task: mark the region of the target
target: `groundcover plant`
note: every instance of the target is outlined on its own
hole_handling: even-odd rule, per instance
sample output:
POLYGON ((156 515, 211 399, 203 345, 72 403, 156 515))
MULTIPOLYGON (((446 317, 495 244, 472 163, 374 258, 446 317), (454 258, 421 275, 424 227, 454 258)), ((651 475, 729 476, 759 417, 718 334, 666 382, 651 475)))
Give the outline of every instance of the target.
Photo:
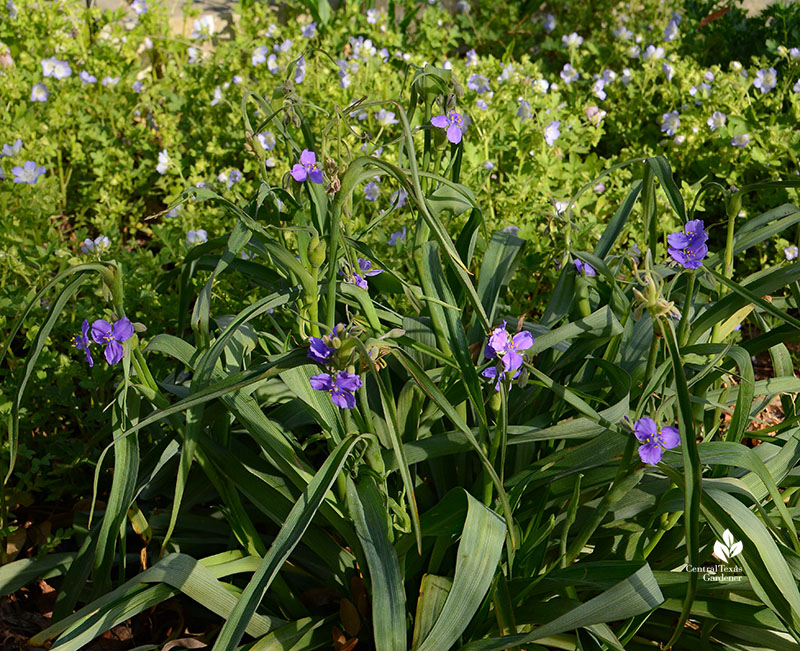
MULTIPOLYGON (((109 431, 96 466, 89 519, 78 520, 67 544, 1 566, 0 587, 7 595, 43 576, 58 589, 51 624, 29 641, 56 649, 81 649, 112 627, 176 597, 212 622, 201 641, 217 649, 653 649, 795 649, 800 641, 800 550, 795 521, 800 438, 791 347, 800 337, 800 264, 788 253, 777 262, 747 260, 796 230, 800 209, 780 199, 800 182, 774 179, 732 186, 713 181, 678 187, 667 157, 646 153, 589 173, 563 200, 549 250, 533 225, 507 226, 485 211, 487 168, 468 154, 479 126, 457 72, 429 64, 407 68, 395 99, 309 100, 303 92, 313 53, 295 52, 276 34, 244 57, 246 65, 280 68, 281 80, 269 95, 247 87, 240 91, 241 137, 247 161, 211 180, 189 180, 163 212, 194 215, 164 304, 177 312, 176 322, 142 309, 134 265, 114 255, 107 236, 86 237, 80 245, 91 261, 71 261, 20 309, 1 354, 19 362, 10 394, 7 487, 29 433, 23 409, 42 357, 55 350, 90 380, 77 389, 102 402, 109 431), (581 202, 607 184, 619 188, 596 237, 582 237, 581 202), (552 288, 531 293, 531 276, 553 274, 552 288), (778 401, 784 417, 762 424, 764 409, 778 401), (524 251, 530 245, 546 252, 534 267, 524 251), (70 336, 54 336, 63 320, 75 324, 70 336), (31 344, 23 355, 16 341, 24 329, 31 344), (758 357, 770 359, 769 372, 753 370, 758 357), (742 212, 766 203, 770 208, 755 216, 742 212)), ((543 153, 580 130, 570 117, 521 98, 511 120, 539 119, 541 128, 524 132, 543 153)), ((180 177, 180 140, 153 142, 147 173, 180 177)), ((40 68, 51 84, 72 83, 78 63, 45 51, 40 68)), ((198 19, 185 66, 200 62, 215 22, 198 19)), ((47 181, 49 166, 34 160, 12 172, 19 187, 47 181)), ((314 39, 332 17, 323 2, 312 6, 300 38, 314 39)), ((656 128, 674 138, 687 118, 663 105, 656 128)), ((114 70, 87 70, 78 83, 114 88, 114 70)), ((506 184, 533 178, 524 153, 506 184)), ((559 41, 572 57, 586 42, 567 30, 559 41)), ((765 67, 754 92, 768 96, 776 76, 765 67)), ((29 101, 45 104, 54 92, 39 82, 29 101)), ((504 188, 508 205, 538 188, 504 188)), ((663 45, 641 44, 641 59, 656 60, 663 45)), ((574 61, 562 69, 563 84, 578 83, 574 61)), ((590 85, 597 97, 613 84, 607 74, 590 85)), ((491 83, 485 75, 465 84, 476 94, 491 83)), ((339 81, 372 64, 340 67, 339 81)), ((14 503, 2 499, 5 537, 14 503)), ((371 9, 363 17, 370 26, 388 18, 371 9)), ((669 44, 679 23, 671 16, 664 38, 669 44)), ((149 3, 137 0, 131 11, 147 17, 149 3)), ((361 38, 350 50, 378 49, 361 38)), ((8 144, 12 159, 29 145, 8 144)), ((726 118, 708 114, 716 131, 726 118)))

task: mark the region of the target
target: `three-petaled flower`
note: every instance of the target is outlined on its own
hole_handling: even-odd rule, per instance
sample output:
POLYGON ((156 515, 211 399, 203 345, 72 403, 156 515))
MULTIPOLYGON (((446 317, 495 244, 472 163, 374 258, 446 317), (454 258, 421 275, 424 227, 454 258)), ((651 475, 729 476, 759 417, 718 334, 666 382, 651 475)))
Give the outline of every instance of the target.
POLYGON ((128 318, 124 317, 112 324, 102 318, 93 322, 91 328, 91 335, 94 342, 101 345, 105 345, 104 355, 108 363, 113 365, 117 363, 123 358, 124 350, 122 343, 131 337, 134 333, 134 327, 128 318))
POLYGON ((648 417, 641 417, 634 425, 634 433, 637 439, 644 444, 639 447, 638 453, 643 463, 655 465, 661 461, 664 449, 671 449, 677 447, 680 443, 680 433, 677 428, 669 426, 662 427, 660 431, 654 420, 648 417))
POLYGON ((669 244, 668 252, 673 259, 687 269, 696 269, 703 264, 702 260, 708 253, 706 242, 709 234, 704 230, 704 220, 692 220, 686 223, 684 231, 670 234, 667 239, 669 244))
POLYGON ((316 390, 327 391, 330 395, 333 404, 341 408, 351 409, 356 406, 355 396, 352 394, 362 386, 362 381, 359 375, 346 372, 347 371, 339 371, 335 377, 327 373, 318 374, 310 378, 311 387, 316 390))
POLYGON ((321 184, 323 181, 322 171, 316 166, 316 157, 315 152, 305 149, 301 154, 300 159, 300 163, 294 165, 291 171, 292 177, 298 182, 303 182, 309 179, 314 183, 321 184))
POLYGON ((89 347, 91 342, 90 341, 88 335, 90 328, 89 320, 84 320, 82 326, 82 332, 73 338, 73 345, 79 350, 84 352, 86 360, 90 367, 93 367, 94 363, 89 347))
POLYGON ((454 144, 461 142, 462 136, 462 131, 465 126, 463 116, 455 110, 452 110, 447 113, 442 115, 436 116, 431 119, 431 124, 435 127, 446 130, 446 134, 448 141, 454 144))
POLYGON ((506 323, 504 320, 502 325, 496 328, 490 333, 484 353, 485 357, 489 359, 499 359, 503 364, 502 370, 495 366, 488 367, 481 373, 485 378, 496 379, 495 390, 499 391, 501 382, 509 372, 514 379, 519 375, 524 359, 520 352, 531 348, 534 342, 534 338, 528 331, 523 331, 511 336, 506 329, 506 323))
POLYGON ((341 273, 351 277, 345 281, 356 285, 362 289, 368 289, 368 284, 365 278, 383 273, 384 269, 374 268, 372 266, 372 262, 363 258, 358 258, 358 272, 350 270, 350 265, 346 265, 346 270, 341 273))
POLYGON ((327 344, 325 340, 331 341, 329 339, 335 336, 335 331, 331 333, 330 337, 322 338, 311 336, 309 339, 309 344, 308 357, 317 362, 323 365, 327 365, 330 361, 331 356, 335 353, 335 349, 327 344))

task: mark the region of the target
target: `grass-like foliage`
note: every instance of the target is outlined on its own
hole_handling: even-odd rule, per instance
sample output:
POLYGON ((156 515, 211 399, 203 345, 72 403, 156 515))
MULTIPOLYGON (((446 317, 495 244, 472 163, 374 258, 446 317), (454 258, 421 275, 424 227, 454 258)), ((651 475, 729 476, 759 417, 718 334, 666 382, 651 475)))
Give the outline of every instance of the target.
MULTIPOLYGON (((536 320, 510 309, 526 241, 512 230, 489 232, 474 191, 462 183, 464 140, 453 72, 428 65, 410 75, 402 100, 312 105, 289 85, 270 98, 247 90, 240 105, 245 136, 260 182, 252 196, 237 202, 207 187, 188 187, 174 203, 223 207, 227 233, 194 246, 182 261, 175 303, 182 317, 174 332, 156 332, 126 305, 128 268, 113 261, 75 265, 58 275, 22 309, 1 356, 45 295, 52 299, 20 367, 9 416, 10 478, 25 421, 19 417, 27 386, 53 330, 80 291, 102 289, 75 340, 75 362, 109 369, 111 437, 96 469, 95 491, 109 468, 114 480, 73 550, 14 561, 0 568, 0 590, 7 594, 43 575, 59 589, 52 624, 30 643, 77 651, 111 627, 177 595, 204 608, 219 624, 212 641, 216 650, 352 648, 354 644, 383 651, 470 649, 683 649, 796 649, 800 639, 800 548, 796 528, 800 430, 793 396, 800 390, 787 345, 800 339, 800 262, 785 261, 747 275, 735 271, 743 255, 800 224, 800 209, 785 203, 757 216, 740 217, 743 199, 800 185, 776 180, 729 189, 710 182, 689 196, 676 185, 667 158, 655 156, 624 161, 603 178, 625 173, 631 182, 592 250, 567 252, 551 295, 534 297, 536 320), (350 115, 364 108, 391 110, 396 135, 382 152, 357 153, 365 134, 350 115), (391 237, 404 263, 386 264, 369 233, 394 216, 402 197, 410 211, 409 226, 391 237), (292 167, 277 185, 256 136, 268 129, 292 157, 292 167), (376 176, 399 191, 393 207, 365 218, 362 195, 376 176), (236 314, 225 314, 216 293, 222 285, 258 295, 236 314), (753 432, 763 408, 779 395, 785 419, 753 432), (720 196, 720 224, 696 220, 695 207, 720 196), (752 359, 768 354, 773 376, 755 376, 752 359), (630 231, 644 235, 634 251, 619 240, 630 231), (724 248, 709 247, 709 228, 723 233, 724 248), (666 213, 682 228, 664 230, 666 213)), ((564 211, 564 240, 569 241, 579 191, 564 211)))

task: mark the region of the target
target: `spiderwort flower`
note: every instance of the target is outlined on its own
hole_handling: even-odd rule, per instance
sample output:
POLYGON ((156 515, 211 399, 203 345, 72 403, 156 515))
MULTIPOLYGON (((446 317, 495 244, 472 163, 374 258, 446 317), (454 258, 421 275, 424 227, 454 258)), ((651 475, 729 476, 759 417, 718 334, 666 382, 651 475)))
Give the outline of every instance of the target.
POLYGON ((360 376, 343 371, 339 371, 335 377, 327 373, 318 374, 310 378, 311 387, 316 390, 326 391, 330 394, 333 404, 341 408, 348 409, 353 409, 356 405, 355 396, 352 394, 362 386, 362 382, 360 376))
POLYGON ((87 319, 82 322, 82 333, 74 336, 73 341, 74 348, 84 352, 85 358, 90 368, 93 367, 94 363, 89 347, 91 342, 88 336, 90 325, 87 319))
POLYGON ((23 167, 15 166, 11 171, 14 176, 14 183, 26 183, 31 185, 35 184, 40 176, 46 173, 46 167, 37 165, 35 161, 26 161, 23 167))
POLYGON ((560 121, 553 121, 545 128, 544 133, 544 137, 546 142, 548 146, 553 146, 556 140, 560 137, 561 133, 559 128, 560 126, 560 121))
POLYGON ((574 259, 573 262, 575 266, 578 273, 584 275, 588 277, 593 277, 597 275, 596 270, 592 266, 587 263, 585 263, 578 259, 574 259))
POLYGON ((118 363, 123 357, 124 353, 124 349, 121 342, 128 340, 134 333, 133 325, 128 318, 124 317, 112 324, 105 320, 100 319, 93 322, 91 328, 91 335, 94 342, 101 345, 105 345, 104 355, 108 363, 112 365, 118 363))
MULTIPOLYGON (((322 338, 311 336, 309 339, 309 348, 307 356, 319 364, 326 365, 330 362, 330 357, 336 352, 334 348, 326 344, 324 339, 322 338)), ((331 337, 334 336, 332 332, 331 337)), ((325 339, 330 339, 326 337, 325 339)))
MULTIPOLYGON (((365 278, 377 275, 383 273, 384 269, 374 268, 372 266, 372 262, 363 258, 358 258, 358 272, 352 272, 352 279, 344 281, 349 283, 354 284, 364 290, 368 289, 368 284, 365 278)), ((344 275, 350 275, 349 265, 346 265, 346 270, 348 273, 344 275)))
POLYGON ((759 89, 762 93, 766 93, 775 88, 777 84, 777 73, 774 67, 770 67, 769 69, 761 69, 756 73, 756 77, 753 83, 753 86, 759 89))
POLYGON ((291 171, 291 176, 298 182, 305 182, 308 178, 314 183, 321 184, 323 181, 322 172, 316 165, 316 157, 315 152, 304 149, 300 157, 300 163, 294 165, 291 171))
POLYGON ((534 337, 527 331, 522 331, 511 336, 506 329, 506 321, 503 321, 502 325, 496 328, 490 333, 484 354, 487 359, 498 358, 503 362, 504 372, 513 372, 521 368, 524 360, 519 351, 530 349, 534 342, 534 337))
POLYGON ((46 102, 49 96, 49 91, 44 83, 37 83, 32 86, 30 101, 46 102))
POLYGON ((448 141, 454 144, 461 142, 464 122, 463 116, 453 109, 446 114, 436 116, 431 119, 431 124, 435 127, 446 130, 446 134, 448 141))
POLYGON ((403 226, 400 231, 397 231, 392 233, 387 243, 391 246, 397 246, 401 242, 405 241, 407 231, 406 226, 403 226))
POLYGON ((704 230, 704 220, 691 220, 686 224, 683 232, 679 231, 671 234, 667 237, 669 246, 668 251, 673 259, 687 269, 695 269, 701 266, 703 258, 709 253, 706 243, 709 234, 704 230))
POLYGON ((664 449, 671 449, 677 447, 680 443, 680 433, 677 428, 669 426, 663 427, 659 430, 654 420, 648 417, 642 417, 634 425, 634 432, 637 439, 643 443, 638 450, 641 461, 649 465, 656 465, 661 461, 664 449))

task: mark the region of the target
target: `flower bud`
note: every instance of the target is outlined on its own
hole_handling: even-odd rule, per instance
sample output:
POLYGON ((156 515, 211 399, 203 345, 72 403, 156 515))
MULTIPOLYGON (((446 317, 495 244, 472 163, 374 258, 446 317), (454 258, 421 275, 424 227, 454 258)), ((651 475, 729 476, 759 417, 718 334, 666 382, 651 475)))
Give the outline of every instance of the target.
POLYGON ((326 247, 317 235, 314 235, 311 240, 308 247, 308 259, 313 268, 319 268, 325 260, 326 256, 326 247))
POLYGON ((496 413, 500 411, 502 404, 502 396, 500 391, 496 391, 491 398, 489 402, 490 409, 496 413))

